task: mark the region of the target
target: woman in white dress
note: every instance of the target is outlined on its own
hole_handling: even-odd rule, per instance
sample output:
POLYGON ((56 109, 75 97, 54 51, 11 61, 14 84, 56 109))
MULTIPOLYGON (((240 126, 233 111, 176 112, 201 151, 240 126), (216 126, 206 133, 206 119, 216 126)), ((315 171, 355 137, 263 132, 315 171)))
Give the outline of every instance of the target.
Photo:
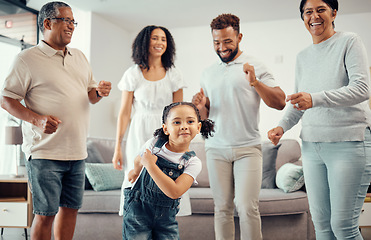
MULTIPOLYGON (((152 137, 155 130, 161 126, 161 117, 163 108, 173 102, 179 102, 183 100, 183 90, 185 84, 181 74, 174 66, 175 48, 175 43, 170 33, 166 28, 159 26, 147 26, 138 34, 133 43, 132 48, 132 58, 135 64, 126 71, 118 85, 119 88, 122 92, 122 101, 117 123, 117 128, 115 152, 112 160, 113 164, 116 169, 124 170, 126 176, 129 171, 134 168, 134 160, 143 144, 152 137), (127 162, 123 161, 122 147, 121 143, 128 127, 129 126, 125 152, 127 162)), ((130 187, 131 185, 125 176, 122 188, 130 187)), ((120 215, 122 215, 122 204, 120 204, 120 215)))

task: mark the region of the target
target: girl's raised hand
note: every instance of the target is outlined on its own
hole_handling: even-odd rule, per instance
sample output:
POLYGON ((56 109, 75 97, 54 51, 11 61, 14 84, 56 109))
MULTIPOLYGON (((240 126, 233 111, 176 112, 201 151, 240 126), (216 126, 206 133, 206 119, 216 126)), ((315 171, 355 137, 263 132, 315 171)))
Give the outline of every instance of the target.
POLYGON ((146 150, 143 154, 141 158, 141 164, 145 167, 147 168, 149 165, 154 164, 157 162, 157 156, 151 153, 152 152, 148 149, 146 149, 146 150))

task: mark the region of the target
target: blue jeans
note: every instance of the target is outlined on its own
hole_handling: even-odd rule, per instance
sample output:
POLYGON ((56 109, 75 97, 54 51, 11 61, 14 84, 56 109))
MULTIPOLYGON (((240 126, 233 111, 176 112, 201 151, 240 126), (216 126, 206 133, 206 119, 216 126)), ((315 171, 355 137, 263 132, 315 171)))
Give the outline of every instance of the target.
POLYGON ((303 155, 303 165, 304 175, 310 209, 315 229, 317 240, 348 239, 352 239, 359 240, 363 239, 358 228, 358 220, 367 190, 371 180, 371 136, 370 129, 367 128, 365 134, 365 141, 341 142, 334 142, 330 143, 322 142, 307 142, 303 141, 302 151, 303 155))
POLYGON ((33 206, 33 210, 34 214, 46 216, 52 216, 56 215, 60 207, 65 207, 74 209, 78 209, 81 207, 82 203, 84 189, 85 175, 85 160, 67 161, 62 161, 42 159, 30 159, 30 160, 26 162, 26 166, 32 194, 33 206))

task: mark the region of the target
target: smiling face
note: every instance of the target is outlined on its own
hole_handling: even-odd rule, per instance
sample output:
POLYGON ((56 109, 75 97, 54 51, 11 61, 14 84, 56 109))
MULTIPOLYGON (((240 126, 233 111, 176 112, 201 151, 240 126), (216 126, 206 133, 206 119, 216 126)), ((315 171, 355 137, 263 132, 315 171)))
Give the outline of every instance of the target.
POLYGON ((190 143, 193 138, 199 133, 201 128, 201 124, 198 120, 195 110, 191 106, 185 105, 180 105, 173 107, 170 111, 166 121, 163 125, 163 130, 166 135, 169 135, 169 141, 170 145, 177 146, 183 146, 188 149, 190 143))
POLYGON ((242 34, 240 33, 238 34, 231 26, 223 29, 214 29, 212 30, 212 34, 214 46, 214 48, 217 54, 223 62, 227 63, 237 58, 241 53, 239 49, 239 44, 242 38, 242 34))
POLYGON ((151 36, 149 46, 149 55, 156 56, 161 56, 165 53, 167 46, 167 41, 165 32, 161 29, 160 28, 156 28, 151 32, 151 36))
MULTIPOLYGON (((45 19, 44 22, 45 29, 44 32, 44 38, 47 43, 52 47, 57 50, 65 50, 65 48, 71 41, 72 37, 75 27, 72 23, 68 24, 63 21, 59 19, 45 19)), ((73 15, 71 8, 67 7, 62 7, 58 9, 60 14, 56 18, 63 18, 71 20, 74 20, 73 15)))
POLYGON ((336 33, 333 26, 333 22, 336 17, 337 11, 330 8, 326 3, 321 0, 308 0, 304 6, 303 17, 304 23, 307 29, 312 36, 313 42, 315 45, 328 39, 336 33))

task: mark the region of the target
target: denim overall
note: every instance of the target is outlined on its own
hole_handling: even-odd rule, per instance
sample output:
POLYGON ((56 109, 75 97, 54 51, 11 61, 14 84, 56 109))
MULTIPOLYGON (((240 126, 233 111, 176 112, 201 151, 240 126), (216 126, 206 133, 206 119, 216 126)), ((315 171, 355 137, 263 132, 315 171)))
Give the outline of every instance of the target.
MULTIPOLYGON (((153 239, 170 240, 179 239, 178 224, 175 217, 179 210, 179 205, 180 199, 171 199, 162 192, 156 184, 145 168, 144 167, 137 181, 133 187, 124 189, 124 194, 125 198, 124 205, 123 232, 123 240, 142 240, 153 239)), ((190 158, 196 154, 193 151, 184 153, 181 158, 179 164, 171 162, 156 154, 167 141, 165 140, 159 139, 155 144, 153 153, 158 157, 156 164, 164 173, 175 181, 184 171, 184 167, 190 158)))

